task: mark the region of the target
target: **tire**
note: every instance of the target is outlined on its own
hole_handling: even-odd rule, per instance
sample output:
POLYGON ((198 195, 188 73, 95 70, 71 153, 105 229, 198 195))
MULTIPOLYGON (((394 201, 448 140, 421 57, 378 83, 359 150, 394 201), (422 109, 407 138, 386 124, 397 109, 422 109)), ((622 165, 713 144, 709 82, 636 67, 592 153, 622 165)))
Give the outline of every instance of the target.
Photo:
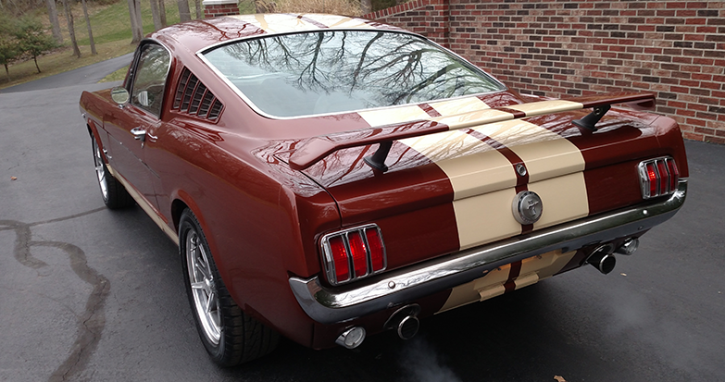
POLYGON ((203 344, 215 363, 224 367, 232 367, 263 356, 273 351, 279 342, 279 335, 261 323, 245 314, 233 300, 220 277, 205 237, 195 216, 190 210, 186 209, 181 215, 179 230, 179 245, 186 289, 198 332, 203 344))
POLYGON ((106 165, 100 149, 94 136, 91 135, 92 144, 96 176, 102 195, 105 205, 110 209, 121 209, 133 206, 136 203, 121 183, 114 177, 110 173, 106 165))

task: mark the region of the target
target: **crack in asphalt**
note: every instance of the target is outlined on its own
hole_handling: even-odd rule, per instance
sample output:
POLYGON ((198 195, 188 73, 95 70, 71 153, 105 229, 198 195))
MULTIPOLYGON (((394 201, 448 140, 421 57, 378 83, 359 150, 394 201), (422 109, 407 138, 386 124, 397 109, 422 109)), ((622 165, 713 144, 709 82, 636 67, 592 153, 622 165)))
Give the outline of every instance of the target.
POLYGON ((66 381, 84 370, 99 342, 105 325, 105 314, 103 307, 110 290, 110 283, 108 279, 87 264, 87 259, 83 250, 74 244, 57 241, 33 241, 31 227, 68 220, 98 212, 106 208, 102 207, 81 213, 54 219, 30 223, 11 220, 0 220, 0 231, 9 230, 15 231, 16 236, 14 250, 14 258, 23 265, 32 269, 40 269, 49 265, 31 254, 32 247, 47 247, 59 249, 67 254, 69 259, 71 268, 78 278, 92 286, 92 291, 87 300, 83 314, 77 316, 78 326, 76 339, 70 349, 70 353, 63 363, 57 367, 47 381, 51 382, 66 381))

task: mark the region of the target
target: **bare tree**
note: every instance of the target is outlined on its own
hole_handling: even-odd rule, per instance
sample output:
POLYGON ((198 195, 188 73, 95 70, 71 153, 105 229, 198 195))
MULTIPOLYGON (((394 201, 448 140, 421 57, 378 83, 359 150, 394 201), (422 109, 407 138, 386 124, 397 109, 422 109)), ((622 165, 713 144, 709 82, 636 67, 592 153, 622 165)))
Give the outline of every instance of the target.
POLYGON ((140 5, 137 0, 127 0, 128 5, 129 9, 129 14, 131 23, 132 35, 132 39, 131 44, 138 44, 143 37, 143 29, 141 21, 140 12, 140 5))
POLYGON ((182 22, 187 21, 191 21, 191 14, 188 2, 188 0, 177 0, 177 5, 178 5, 180 21, 182 22))
POLYGON ((196 15, 196 19, 202 19, 203 17, 203 15, 201 9, 201 0, 195 0, 195 7, 196 15))
POLYGON ((361 0, 361 11, 363 15, 370 13, 372 10, 372 1, 370 0, 361 0))
POLYGON ((134 7, 135 11, 136 23, 138 28, 138 32, 140 37, 143 38, 144 34, 143 29, 142 15, 141 10, 140 0, 134 0, 134 7))
POLYGON ((46 5, 48 9, 48 13, 50 22, 52 27, 52 33, 54 38, 58 44, 63 44, 63 39, 59 23, 55 0, 46 0, 46 5))
POLYGON ((253 2, 254 4, 256 13, 275 13, 276 11, 276 2, 272 1, 260 0, 254 0, 253 2))
POLYGON ((77 42, 75 35, 74 26, 73 16, 71 12, 68 4, 68 0, 62 0, 63 5, 67 21, 68 28, 73 48, 73 53, 76 57, 81 58, 81 53, 79 48, 77 42))
POLYGON ((81 2, 87 27, 89 38, 91 50, 92 55, 96 55, 97 53, 93 36, 89 17, 87 9, 86 0, 82 0, 81 2))
POLYGON ((161 20, 158 7, 158 0, 150 0, 153 21, 154 23, 154 30, 158 30, 162 28, 163 26, 161 22, 161 20))
POLYGON ((165 4, 164 0, 157 0, 158 2, 158 7, 160 19, 162 27, 166 27, 168 25, 167 22, 166 15, 165 4))

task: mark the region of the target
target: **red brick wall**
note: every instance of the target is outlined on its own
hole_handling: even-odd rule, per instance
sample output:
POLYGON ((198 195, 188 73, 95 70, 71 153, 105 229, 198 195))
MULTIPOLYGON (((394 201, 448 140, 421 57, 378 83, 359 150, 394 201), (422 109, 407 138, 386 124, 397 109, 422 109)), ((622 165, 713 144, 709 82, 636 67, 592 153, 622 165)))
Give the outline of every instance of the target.
POLYGON ((205 18, 211 18, 229 15, 239 15, 240 11, 237 3, 233 3, 229 4, 220 4, 204 5, 204 14, 205 18))
POLYGON ((725 144, 725 1, 607 0, 570 1, 552 0, 416 0, 407 8, 396 7, 365 16, 421 33, 459 53, 520 92, 562 98, 607 92, 632 91, 652 91, 658 95, 657 112, 670 116, 679 122, 686 138, 725 144))
POLYGON ((414 0, 406 3, 365 15, 364 18, 377 20, 406 29, 425 36, 448 48, 449 46, 448 38, 449 34, 449 9, 448 0, 414 0))

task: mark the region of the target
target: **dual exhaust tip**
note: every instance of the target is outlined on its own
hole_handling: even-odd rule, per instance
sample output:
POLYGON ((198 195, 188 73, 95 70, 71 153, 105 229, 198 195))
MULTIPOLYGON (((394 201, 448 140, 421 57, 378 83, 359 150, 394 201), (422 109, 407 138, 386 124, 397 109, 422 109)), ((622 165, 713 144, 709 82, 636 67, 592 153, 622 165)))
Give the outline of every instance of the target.
MULTIPOLYGON (((613 244, 609 243, 599 246, 591 253, 586 262, 596 268, 603 274, 608 274, 612 272, 616 265, 616 260, 614 253, 625 255, 631 255, 637 250, 639 243, 638 238, 631 238, 615 249, 613 244)), ((420 321, 417 316, 420 311, 420 306, 416 304, 411 304, 401 308, 391 315, 384 325, 385 329, 395 329, 399 337, 404 340, 412 339, 417 333, 420 327, 420 321)), ((366 337, 366 331, 363 327, 355 326, 344 331, 336 340, 336 344, 349 349, 353 349, 361 345, 366 337)))
POLYGON ((631 255, 637 250, 639 243, 638 238, 629 238, 622 245, 615 249, 614 245, 610 243, 602 245, 594 250, 587 259, 586 262, 599 270, 603 274, 608 274, 613 271, 616 265, 616 258, 614 257, 614 253, 625 255, 631 255))
MULTIPOLYGON (((394 329, 400 338, 404 340, 408 340, 413 338, 417 334, 420 327, 420 321, 417 315, 420 311, 420 306, 416 304, 412 304, 401 308, 391 315, 384 325, 384 329, 394 329)), ((364 340, 366 336, 366 330, 362 327, 357 326, 348 329, 341 334, 335 341, 337 344, 348 349, 353 349, 359 346, 364 340)))

